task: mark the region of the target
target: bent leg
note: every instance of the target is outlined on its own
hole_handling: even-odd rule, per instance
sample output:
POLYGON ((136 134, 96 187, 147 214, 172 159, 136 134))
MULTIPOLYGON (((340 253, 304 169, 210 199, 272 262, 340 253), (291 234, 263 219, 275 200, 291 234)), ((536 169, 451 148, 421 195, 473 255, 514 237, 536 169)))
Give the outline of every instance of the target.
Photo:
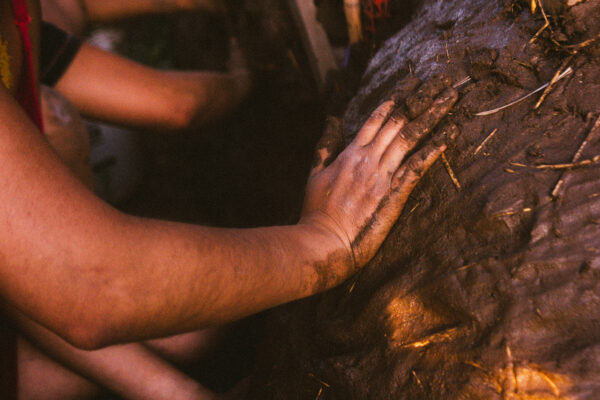
POLYGON ((86 379, 57 363, 45 355, 27 341, 20 337, 18 341, 18 380, 19 384, 18 395, 18 400, 57 400, 80 399, 90 399, 100 394, 99 387, 86 379))
POLYGON ((145 341, 144 345, 163 358, 178 365, 188 365, 201 359, 217 346, 225 328, 210 328, 197 331, 164 338, 145 341))

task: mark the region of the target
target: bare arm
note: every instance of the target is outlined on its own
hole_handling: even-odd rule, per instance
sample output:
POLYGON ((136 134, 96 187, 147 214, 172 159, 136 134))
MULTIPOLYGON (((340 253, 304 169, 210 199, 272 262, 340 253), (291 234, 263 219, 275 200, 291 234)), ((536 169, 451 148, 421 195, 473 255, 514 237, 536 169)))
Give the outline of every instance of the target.
POLYGON ((316 279, 310 267, 314 262, 327 259, 332 248, 336 247, 329 234, 309 225, 247 230, 231 230, 199 227, 130 217, 120 213, 99 200, 71 176, 7 92, 3 88, 0 93, 0 163, 0 216, 5 227, 0 232, 0 290, 4 297, 24 312, 59 334, 84 347, 173 334, 231 320, 311 293, 311 281, 316 279), (315 238, 320 238, 321 245, 315 246, 315 238))
POLYGON ((107 0, 41 0, 44 20, 53 24, 72 34, 81 35, 85 32, 86 27, 89 22, 102 22, 141 14, 154 13, 162 13, 182 11, 204 11, 216 13, 224 13, 224 6, 222 0, 129 0, 125 1, 107 0))
MULTIPOLYGON (((312 285, 317 278, 312 266, 317 262, 325 262, 336 247, 344 251, 328 232, 310 225, 291 226, 245 230, 230 230, 200 227, 136 218, 124 215, 109 207, 76 181, 63 166, 10 96, 2 89, 0 96, 0 166, 0 215, 5 227, 0 233, 0 290, 3 295, 25 313, 79 346, 90 348, 105 344, 168 335, 232 320, 312 293, 312 285)), ((345 261, 346 254, 341 254, 338 261, 345 261)))
POLYGON ((327 289, 341 282, 372 257, 401 211, 411 189, 445 147, 440 141, 428 145, 406 161, 406 154, 447 112, 456 100, 456 93, 452 91, 439 97, 432 108, 411 123, 397 115, 387 121, 394 105, 387 102, 376 111, 351 145, 327 168, 322 162, 314 170, 309 181, 304 212, 298 225, 241 230, 200 227, 131 217, 118 212, 99 200, 71 176, 7 92, 3 88, 0 92, 0 183, 0 217, 5 228, 0 231, 0 293, 11 304, 33 319, 80 347, 92 348, 113 343, 165 336, 231 320, 327 289))
POLYGON ((234 73, 163 71, 150 68, 85 43, 60 81, 55 87, 86 115, 99 119, 128 125, 149 127, 161 129, 175 129, 184 128, 191 124, 199 124, 220 118, 228 111, 239 103, 248 90, 249 84, 247 76, 241 73, 234 73))
POLYGON ((198 10, 212 12, 224 12, 224 0, 130 0, 126 1, 96 0, 81 0, 85 5, 91 21, 104 21, 145 13, 162 13, 169 12, 198 10))

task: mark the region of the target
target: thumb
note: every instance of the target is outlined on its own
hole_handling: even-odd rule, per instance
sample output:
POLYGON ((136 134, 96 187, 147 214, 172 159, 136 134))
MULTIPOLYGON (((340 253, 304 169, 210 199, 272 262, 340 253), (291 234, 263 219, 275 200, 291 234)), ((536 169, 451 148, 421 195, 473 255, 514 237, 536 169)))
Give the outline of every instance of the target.
POLYGON ((325 124, 324 133, 317 144, 312 167, 310 175, 312 176, 323 170, 325 168, 334 160, 341 149, 343 143, 342 122, 339 117, 331 116, 327 116, 325 124))

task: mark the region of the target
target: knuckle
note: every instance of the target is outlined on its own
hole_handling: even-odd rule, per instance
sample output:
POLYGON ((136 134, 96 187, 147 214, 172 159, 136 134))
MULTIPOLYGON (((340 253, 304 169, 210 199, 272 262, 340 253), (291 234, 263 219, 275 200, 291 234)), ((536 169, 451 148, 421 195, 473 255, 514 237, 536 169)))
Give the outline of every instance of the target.
POLYGON ((418 140, 421 135, 423 129, 422 124, 418 121, 414 121, 409 124, 397 134, 401 139, 403 141, 409 145, 418 140))
POLYGON ((410 141, 410 129, 405 129, 407 130, 401 130, 397 133, 396 137, 399 142, 402 143, 406 143, 410 141))
POLYGON ((421 177, 424 172, 424 166, 423 159, 420 157, 411 157, 407 162, 407 171, 410 173, 414 174, 419 177, 421 177))
POLYGON ((387 117, 387 113, 386 111, 379 108, 378 107, 371 115, 371 120, 378 120, 383 119, 387 117))
POLYGON ((396 112, 392 114, 389 120, 392 123, 398 125, 403 125, 407 123, 408 121, 407 117, 401 112, 396 112))

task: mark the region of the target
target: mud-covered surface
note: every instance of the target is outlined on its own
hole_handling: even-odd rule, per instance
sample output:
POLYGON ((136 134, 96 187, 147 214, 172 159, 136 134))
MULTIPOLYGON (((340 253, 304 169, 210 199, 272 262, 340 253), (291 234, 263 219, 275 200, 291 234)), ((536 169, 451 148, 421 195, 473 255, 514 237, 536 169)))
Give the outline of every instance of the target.
POLYGON ((473 79, 459 88, 461 97, 449 118, 462 132, 445 153, 461 187, 457 187, 439 160, 417 186, 396 226, 373 261, 356 276, 336 290, 274 310, 269 321, 268 333, 246 398, 270 399, 596 399, 600 394, 600 159, 600 45, 592 41, 600 32, 600 0, 544 2, 551 26, 529 43, 545 22, 539 10, 532 16, 528 1, 516 2, 477 0, 442 1, 428 0, 415 15, 411 23, 384 44, 365 72, 361 88, 348 107, 343 122, 348 142, 374 107, 404 86, 412 74, 424 80, 444 71, 456 81, 469 75, 473 79), (484 116, 474 115, 507 104, 550 81, 557 71, 570 66, 574 72, 555 84, 539 108, 533 109, 542 92, 502 111, 484 116))

